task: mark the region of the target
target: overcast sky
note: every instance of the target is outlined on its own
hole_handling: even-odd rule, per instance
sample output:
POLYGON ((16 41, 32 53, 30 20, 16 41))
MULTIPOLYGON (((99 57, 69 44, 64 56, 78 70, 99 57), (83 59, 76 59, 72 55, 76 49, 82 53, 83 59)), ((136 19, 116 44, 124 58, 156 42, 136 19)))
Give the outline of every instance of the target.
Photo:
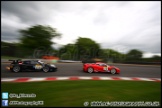
POLYGON ((74 43, 76 39, 80 36, 81 37, 85 37, 90 38, 94 40, 101 45, 102 48, 111 48, 115 50, 120 52, 125 53, 132 49, 139 49, 145 53, 145 57, 149 57, 153 54, 161 55, 161 1, 143 1, 145 2, 137 1, 128 1, 130 2, 125 1, 117 2, 119 1, 112 2, 114 1, 104 1, 100 2, 94 1, 92 2, 88 1, 82 2, 84 1, 75 1, 77 2, 71 1, 1 1, 1 37, 2 41, 16 42, 19 39, 17 39, 20 35, 18 32, 19 29, 24 29, 33 25, 38 24, 45 25, 49 25, 52 27, 57 29, 63 36, 59 39, 52 39, 59 45, 64 45, 70 43, 74 43))

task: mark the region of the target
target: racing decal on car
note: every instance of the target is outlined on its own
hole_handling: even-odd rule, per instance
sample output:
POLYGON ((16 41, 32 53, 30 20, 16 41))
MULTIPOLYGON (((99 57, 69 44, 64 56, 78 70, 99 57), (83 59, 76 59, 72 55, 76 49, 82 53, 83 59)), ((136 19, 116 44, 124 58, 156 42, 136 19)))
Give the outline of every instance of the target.
POLYGON ((42 69, 42 65, 37 64, 33 67, 36 69, 42 69))
POLYGON ((102 68, 104 69, 103 70, 107 71, 108 69, 108 67, 106 66, 102 68))

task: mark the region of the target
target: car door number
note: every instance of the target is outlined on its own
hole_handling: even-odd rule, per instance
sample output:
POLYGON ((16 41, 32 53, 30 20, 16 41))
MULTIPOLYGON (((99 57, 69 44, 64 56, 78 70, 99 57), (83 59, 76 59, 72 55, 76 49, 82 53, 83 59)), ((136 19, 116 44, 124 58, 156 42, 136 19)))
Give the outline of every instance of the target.
POLYGON ((106 67, 102 67, 104 68, 102 69, 107 71, 109 69, 106 67))
POLYGON ((36 66, 35 64, 35 69, 41 69, 42 67, 42 65, 37 64, 36 66))

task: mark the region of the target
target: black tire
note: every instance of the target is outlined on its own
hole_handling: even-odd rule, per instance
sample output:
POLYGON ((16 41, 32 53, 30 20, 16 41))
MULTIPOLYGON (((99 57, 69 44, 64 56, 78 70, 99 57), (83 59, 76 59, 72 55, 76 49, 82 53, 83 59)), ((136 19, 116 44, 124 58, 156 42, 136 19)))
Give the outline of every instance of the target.
POLYGON ((93 73, 94 69, 91 67, 90 67, 87 69, 88 73, 93 73))
POLYGON ((48 66, 44 66, 46 67, 43 67, 43 72, 49 72, 50 68, 48 66))
POLYGON ((12 70, 12 71, 16 73, 19 72, 20 72, 20 66, 14 66, 12 70))
POLYGON ((111 74, 116 74, 116 69, 112 68, 114 69, 111 69, 111 74))

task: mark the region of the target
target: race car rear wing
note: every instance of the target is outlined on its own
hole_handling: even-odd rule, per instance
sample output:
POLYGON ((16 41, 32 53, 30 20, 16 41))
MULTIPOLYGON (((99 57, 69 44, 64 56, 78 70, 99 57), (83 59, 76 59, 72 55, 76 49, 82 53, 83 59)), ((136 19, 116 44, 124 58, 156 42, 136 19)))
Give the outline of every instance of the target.
POLYGON ((21 62, 21 59, 16 59, 18 60, 8 60, 13 62, 11 63, 17 63, 21 62))

